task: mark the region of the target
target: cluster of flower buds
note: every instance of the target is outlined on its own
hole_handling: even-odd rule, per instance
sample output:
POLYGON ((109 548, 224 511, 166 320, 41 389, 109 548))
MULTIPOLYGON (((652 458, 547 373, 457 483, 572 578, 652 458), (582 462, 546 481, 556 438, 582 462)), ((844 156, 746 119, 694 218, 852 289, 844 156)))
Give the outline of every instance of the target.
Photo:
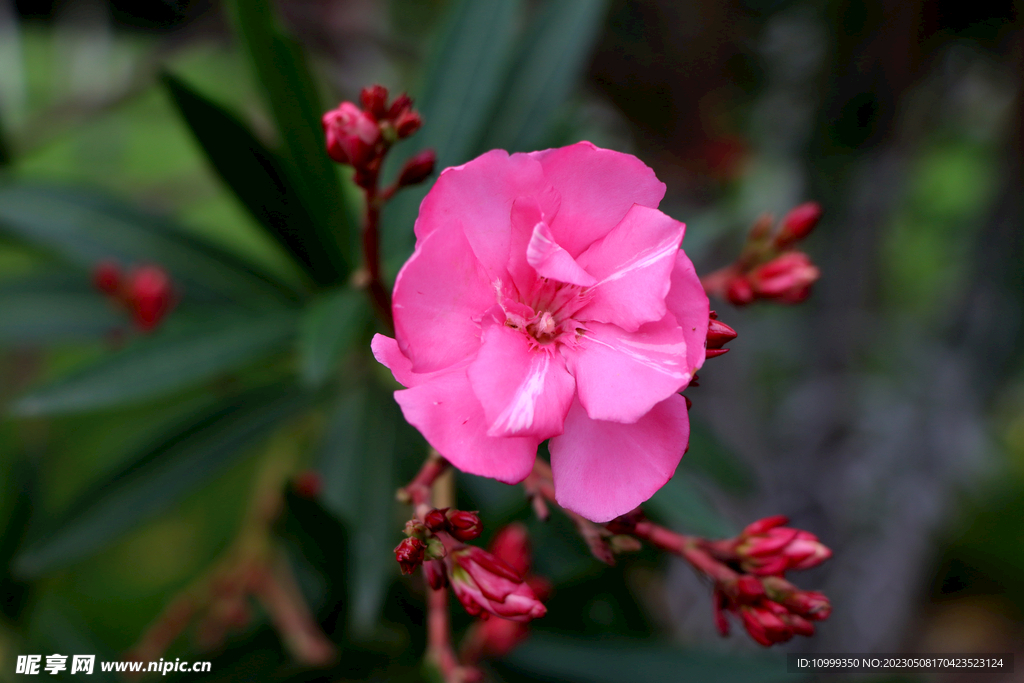
POLYGON ((730 612, 738 616, 749 634, 755 641, 764 646, 786 642, 795 635, 810 636, 816 631, 813 622, 823 620, 831 613, 831 606, 826 596, 818 592, 800 590, 781 577, 773 576, 761 578, 750 575, 742 575, 732 581, 717 582, 714 593, 715 623, 720 633, 726 637, 731 629, 724 612, 730 612))
POLYGON ((786 571, 808 569, 818 565, 831 557, 831 551, 809 532, 784 526, 789 521, 783 514, 758 520, 749 525, 734 539, 704 542, 703 548, 717 560, 741 572, 735 579, 717 580, 715 588, 715 615, 717 628, 724 635, 728 635, 729 627, 723 611, 730 611, 739 617, 753 639, 765 646, 790 640, 794 635, 811 636, 815 630, 812 622, 827 618, 832 609, 827 597, 818 592, 800 590, 782 578, 786 571))
POLYGON ((507 562, 479 547, 466 545, 464 541, 475 539, 480 535, 482 527, 477 513, 446 508, 430 510, 421 520, 412 520, 406 524, 405 532, 407 536, 395 549, 395 555, 404 573, 410 574, 421 565, 428 582, 435 590, 449 585, 469 614, 482 616, 493 615, 515 621, 528 621, 543 615, 546 610, 523 575, 507 562))
POLYGON ((820 277, 820 271, 806 254, 795 249, 796 245, 809 235, 821 217, 821 208, 816 202, 808 202, 793 209, 783 218, 777 231, 772 235, 773 219, 767 214, 756 221, 748 236, 746 245, 735 263, 711 274, 702 279, 706 291, 724 297, 734 305, 743 306, 760 299, 789 304, 799 303, 809 296, 811 285, 820 277))
POLYGON ((142 331, 147 332, 155 329, 173 308, 176 300, 170 277, 164 269, 155 265, 147 265, 134 268, 126 274, 122 273, 120 268, 115 262, 103 262, 96 266, 93 273, 93 283, 96 289, 130 312, 135 326, 142 331))
MULTIPOLYGON (((356 170, 355 184, 367 189, 375 186, 384 156, 394 143, 415 133, 422 125, 422 118, 412 107, 412 100, 403 93, 388 105, 388 90, 379 84, 361 89, 361 107, 352 102, 343 102, 335 109, 324 114, 322 118, 328 154, 336 162, 352 166, 356 170)), ((409 159, 400 173, 398 186, 417 184, 432 174, 436 157, 432 150, 426 150, 409 159)))

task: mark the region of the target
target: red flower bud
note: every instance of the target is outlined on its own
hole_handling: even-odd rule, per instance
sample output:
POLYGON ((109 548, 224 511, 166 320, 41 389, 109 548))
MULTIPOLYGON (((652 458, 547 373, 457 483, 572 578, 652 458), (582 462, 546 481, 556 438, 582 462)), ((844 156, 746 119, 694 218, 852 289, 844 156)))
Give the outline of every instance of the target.
POLYGON ((435 152, 431 149, 427 149, 417 154, 409 159, 404 166, 400 174, 398 182, 398 186, 405 186, 414 185, 424 181, 433 173, 436 160, 435 152))
POLYGON ((745 606, 740 608, 739 613, 746 629, 753 639, 764 646, 769 646, 775 643, 786 642, 792 638, 793 632, 783 620, 769 609, 760 607, 749 607, 745 606))
POLYGON ((530 545, 526 527, 519 523, 513 523, 502 528, 494 537, 490 545, 490 550, 493 555, 505 562, 520 574, 525 576, 529 569, 531 562, 530 545))
POLYGON ((824 620, 831 614, 831 604, 826 595, 816 591, 805 591, 797 590, 784 597, 781 604, 794 613, 805 618, 813 620, 824 620))
POLYGON ((326 137, 327 153, 336 162, 357 167, 363 166, 373 158, 376 153, 376 148, 381 139, 380 128, 374 118, 350 102, 342 102, 339 107, 324 114, 322 118, 322 122, 326 137))
POLYGON ((423 565, 424 574, 429 586, 435 590, 448 586, 449 584, 444 562, 440 560, 431 560, 425 562, 423 565))
POLYGON ((527 621, 545 615, 546 609, 520 574, 505 562, 477 547, 467 546, 449 553, 449 578, 454 592, 469 614, 476 615, 484 612, 515 621, 527 621))
POLYGON ((448 522, 450 534, 457 539, 464 542, 478 538, 482 531, 482 525, 477 512, 462 511, 456 510, 448 513, 448 522))
POLYGON ((126 295, 126 301, 132 312, 136 326, 145 332, 154 329, 173 306, 173 296, 170 280, 166 272, 158 266, 145 266, 135 270, 129 277, 126 295))
POLYGON ((722 322, 716 319, 710 319, 707 337, 707 348, 711 350, 722 350, 724 345, 737 337, 737 333, 734 329, 722 322))
POLYGON ((784 250, 805 238, 819 222, 822 212, 819 204, 815 202, 808 202, 798 206, 790 211, 783 219, 780 231, 775 238, 775 244, 780 250, 784 250))
POLYGON ((293 481, 293 488, 298 495, 304 498, 315 498, 319 496, 323 486, 321 476, 316 472, 309 469, 298 474, 293 481))
POLYGON ((395 99, 385 115, 387 119, 396 120, 404 113, 410 110, 412 105, 412 100, 407 94, 403 93, 395 99))
POLYGON ((744 276, 738 275, 730 280, 726 292, 726 298, 733 304, 737 306, 743 306, 752 302, 754 298, 754 292, 750 284, 744 276))
POLYGON ((434 509, 428 512, 424 518, 424 525, 432 532, 446 531, 448 528, 448 520, 446 514, 450 508, 444 508, 442 509, 434 509))
POLYGON ((109 261, 105 261, 98 264, 93 271, 93 284, 96 289, 102 293, 108 295, 113 295, 117 293, 121 285, 121 275, 119 267, 115 262, 109 261))
POLYGON ((422 125, 422 119, 418 112, 410 109, 403 112, 397 116, 394 121, 395 130, 399 139, 403 139, 408 137, 415 133, 422 125))
MULTIPOLYGON (((820 271, 803 252, 787 252, 752 270, 747 277, 751 289, 758 297, 771 299, 783 303, 798 303, 806 298, 810 291, 810 286, 820 277, 820 271)), ((729 291, 731 300, 732 287, 729 291)))
POLYGON ((362 89, 360 95, 360 100, 363 106, 363 109, 378 121, 384 118, 387 114, 387 106, 388 90, 380 85, 376 84, 362 89))
POLYGON ((790 520, 784 515, 775 515, 769 517, 763 518, 752 523, 743 529, 741 536, 751 536, 765 533, 769 530, 786 524, 790 520))
POLYGON ((425 544, 417 538, 410 537, 403 540, 394 550, 396 559, 400 565, 403 574, 410 574, 422 564, 424 560, 426 548, 425 544))

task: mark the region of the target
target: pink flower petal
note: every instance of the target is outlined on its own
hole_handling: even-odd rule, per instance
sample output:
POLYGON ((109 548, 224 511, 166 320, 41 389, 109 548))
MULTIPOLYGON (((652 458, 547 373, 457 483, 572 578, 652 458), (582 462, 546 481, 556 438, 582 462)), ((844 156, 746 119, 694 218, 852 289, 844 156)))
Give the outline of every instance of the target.
POLYGON ((394 393, 407 421, 419 430, 434 448, 460 470, 510 483, 519 483, 531 472, 540 439, 533 437, 489 437, 482 407, 473 393, 464 367, 437 374, 426 383, 394 393))
POLYGON ((602 323, 588 323, 586 333, 575 348, 565 352, 569 369, 576 379, 579 399, 590 418, 625 423, 635 423, 655 405, 685 387, 691 377, 685 364, 686 348, 683 332, 670 313, 663 320, 641 326, 636 332, 627 332, 616 326, 602 323))
POLYGON ((556 243, 548 224, 539 221, 533 228, 531 239, 527 247, 527 261, 536 271, 538 275, 561 282, 585 286, 591 286, 597 283, 597 279, 588 273, 560 246, 556 243))
POLYGON ((495 291, 461 230, 436 230, 418 243, 415 252, 399 273, 395 284, 393 306, 397 341, 402 351, 411 361, 415 372, 428 372, 448 367, 475 353, 480 343, 480 319, 483 313, 496 303, 495 291))
POLYGON ((571 256, 576 257, 595 241, 603 237, 618 224, 634 204, 656 208, 664 196, 666 186, 656 179, 654 171, 634 156, 599 148, 588 142, 581 142, 571 146, 531 153, 530 157, 539 160, 548 183, 559 191, 561 202, 557 215, 549 224, 556 240, 571 256))
POLYGON ((532 197, 541 203, 545 214, 557 211, 556 195, 550 192, 539 163, 526 154, 509 155, 504 150, 492 150, 461 166, 445 169, 421 204, 415 227, 418 242, 435 231, 462 231, 491 281, 506 276, 511 234, 511 212, 514 201, 520 197, 532 197))
POLYGON ((492 437, 509 436, 531 436, 543 440, 561 433, 564 419, 574 395, 574 380, 566 369, 565 361, 553 346, 539 347, 522 331, 499 324, 492 324, 485 329, 481 348, 475 360, 468 366, 468 375, 475 394, 482 405, 488 428, 487 434, 492 437))
POLYGON ((577 315, 582 319, 613 323, 627 331, 635 331, 642 324, 659 320, 667 313, 665 299, 670 287, 670 279, 685 229, 685 225, 654 209, 635 204, 613 231, 589 247, 578 259, 579 265, 599 280, 591 289, 593 300, 577 315))
POLYGON ((678 394, 658 404, 635 424, 623 424, 590 419, 578 401, 574 402, 566 419, 564 434, 549 441, 556 499, 558 504, 600 524, 628 512, 648 499, 673 476, 687 446, 689 434, 689 424, 685 400, 678 394))
POLYGON ((683 330, 686 347, 686 360, 689 372, 694 373, 702 366, 705 359, 707 330, 709 322, 709 304, 707 296, 691 261, 683 252, 679 251, 675 258, 675 263, 671 276, 671 287, 665 301, 667 307, 683 330))

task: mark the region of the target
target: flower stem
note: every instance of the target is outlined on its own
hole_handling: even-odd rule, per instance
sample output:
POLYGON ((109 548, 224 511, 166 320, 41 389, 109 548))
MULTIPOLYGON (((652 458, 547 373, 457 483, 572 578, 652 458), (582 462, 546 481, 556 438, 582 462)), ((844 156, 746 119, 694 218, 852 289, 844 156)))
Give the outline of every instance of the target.
POLYGON ((375 173, 372 181, 364 190, 366 210, 362 234, 362 243, 364 260, 368 275, 368 290, 377 315, 389 333, 394 334, 394 324, 390 296, 382 281, 380 258, 380 209, 392 193, 379 193, 377 185, 378 179, 375 173))
POLYGON ((396 496, 399 501, 416 506, 431 504, 431 492, 435 482, 449 467, 449 463, 436 450, 431 449, 430 454, 415 477, 404 487, 398 490, 396 496))

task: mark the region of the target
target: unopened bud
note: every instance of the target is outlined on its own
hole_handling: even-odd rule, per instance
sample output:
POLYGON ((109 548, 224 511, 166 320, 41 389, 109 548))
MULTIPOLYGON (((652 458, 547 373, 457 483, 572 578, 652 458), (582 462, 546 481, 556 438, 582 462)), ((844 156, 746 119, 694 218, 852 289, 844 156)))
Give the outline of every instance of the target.
POLYGON ((470 546, 451 552, 450 581, 454 592, 467 611, 473 616, 485 611, 496 616, 515 621, 527 621, 544 615, 547 611, 522 576, 506 563, 482 549, 470 546))
POLYGON ((728 343, 737 337, 737 332, 728 325, 716 319, 710 319, 707 336, 707 348, 711 350, 723 350, 724 345, 728 343))
POLYGON ((808 202, 798 206, 790 211, 784 218, 779 232, 775 238, 776 247, 780 249, 786 249, 805 238, 814 228, 820 220, 822 213, 820 205, 815 202, 808 202))
POLYGON ((414 537, 410 537, 403 540, 394 550, 396 559, 400 565, 403 574, 411 574, 423 563, 426 552, 426 545, 420 540, 414 537))
POLYGON ((424 524, 430 531, 435 532, 443 531, 447 530, 447 518, 446 514, 450 508, 445 508, 441 509, 434 509, 428 512, 424 517, 424 524))
POLYGON ((750 284, 744 276, 738 275, 729 281, 726 291, 726 297, 731 304, 738 306, 743 306, 752 302, 754 298, 754 292, 750 284))
MULTIPOLYGON (((747 277, 752 292, 757 296, 785 303, 798 303, 806 299, 810 291, 810 286, 820 277, 820 272, 807 255, 802 252, 793 251, 785 253, 751 271, 747 277)), ((732 288, 729 293, 731 299, 732 288)))
POLYGON ((324 114, 322 118, 322 124, 325 132, 328 155, 336 162, 351 165, 358 168, 367 164, 376 155, 376 147, 381 138, 381 130, 374 118, 350 102, 342 102, 339 107, 324 114))
POLYGON ((117 293, 121 285, 121 273, 117 263, 110 261, 104 261, 97 265, 93 272, 93 284, 96 289, 102 293, 108 295, 113 295, 117 293))
POLYGON ((784 515, 775 515, 757 520, 743 529, 742 535, 747 536, 762 534, 773 528, 785 525, 790 520, 784 515))
POLYGON ((444 563, 440 560, 427 561, 423 564, 424 574, 429 586, 435 590, 438 590, 449 585, 448 578, 444 563))
POLYGON ((379 121, 385 117, 387 113, 387 105, 388 89, 376 83, 375 85, 364 87, 360 94, 360 99, 364 109, 367 112, 379 121))
POLYGON ((412 104, 412 100, 407 94, 402 93, 392 103, 386 114, 387 119, 397 120, 402 114, 411 109, 412 104))
POLYGON ((530 543, 526 527, 520 523, 512 523, 499 530, 492 540, 489 547, 491 553, 508 564, 519 573, 525 576, 529 569, 531 562, 530 543))
POLYGON ((448 517, 449 531, 453 537, 464 542, 472 540, 480 536, 482 529, 482 525, 477 512, 462 511, 456 510, 448 513, 448 517))
POLYGON ((436 161, 436 153, 431 149, 427 149, 417 154, 408 160, 401 171, 398 182, 398 186, 405 186, 414 185, 422 182, 428 178, 433 173, 436 161))
POLYGON ((127 302, 131 308, 136 326, 145 332, 154 329, 174 305, 170 279, 167 273, 158 266, 145 266, 137 269, 130 275, 127 294, 127 302))
POLYGON ((408 137, 415 133, 422 125, 422 119, 418 112, 411 110, 407 110, 399 115, 395 120, 394 124, 395 130, 399 139, 403 139, 408 137))

